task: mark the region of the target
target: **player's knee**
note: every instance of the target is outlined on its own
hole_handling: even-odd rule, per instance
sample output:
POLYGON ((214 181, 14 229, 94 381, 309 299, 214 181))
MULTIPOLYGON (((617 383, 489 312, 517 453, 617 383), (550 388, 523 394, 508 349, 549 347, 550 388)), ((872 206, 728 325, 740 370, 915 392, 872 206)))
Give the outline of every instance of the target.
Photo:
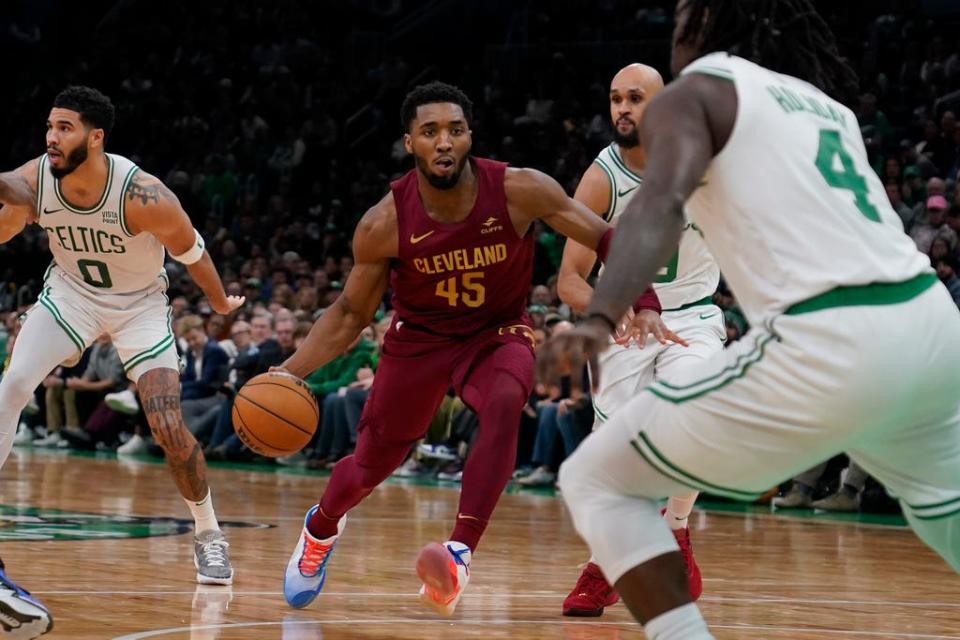
POLYGON ((579 520, 582 508, 590 503, 591 495, 595 495, 601 488, 596 485, 596 475, 590 472, 588 462, 583 455, 578 455, 579 451, 573 454, 564 461, 559 470, 558 483, 562 495, 570 510, 575 522, 579 520))
POLYGON ((486 410, 500 410, 511 413, 519 412, 527 400, 527 394, 523 386, 512 374, 501 374, 491 386, 484 403, 486 410))

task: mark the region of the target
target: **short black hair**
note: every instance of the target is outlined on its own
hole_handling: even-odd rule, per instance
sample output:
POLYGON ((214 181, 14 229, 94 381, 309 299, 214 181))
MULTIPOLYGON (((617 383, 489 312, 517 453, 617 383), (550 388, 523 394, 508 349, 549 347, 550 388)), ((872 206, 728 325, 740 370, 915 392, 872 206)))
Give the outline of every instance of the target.
POLYGON ((454 103, 461 107, 468 124, 472 123, 473 115, 473 103, 465 93, 457 87, 440 81, 434 81, 427 84, 417 86, 406 95, 401 108, 401 124, 405 132, 409 130, 410 124, 416 117, 417 108, 425 104, 444 103, 454 103))
POLYGON ((104 133, 104 140, 108 138, 113 128, 115 120, 115 109, 110 99, 98 90, 89 87, 73 85, 66 88, 57 95, 53 102, 53 107, 67 109, 78 112, 82 123, 89 127, 102 129, 104 133))

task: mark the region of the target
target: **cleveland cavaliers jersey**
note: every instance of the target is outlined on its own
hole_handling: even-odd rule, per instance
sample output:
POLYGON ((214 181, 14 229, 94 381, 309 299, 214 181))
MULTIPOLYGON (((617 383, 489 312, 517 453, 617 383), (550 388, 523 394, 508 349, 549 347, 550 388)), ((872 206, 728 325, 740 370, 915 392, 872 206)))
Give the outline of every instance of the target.
POLYGON ((394 307, 400 320, 440 336, 461 337, 508 324, 526 322, 525 307, 533 270, 533 235, 530 231, 523 237, 518 236, 508 213, 504 185, 507 164, 471 156, 470 160, 478 183, 477 197, 473 208, 465 220, 455 223, 438 222, 427 215, 420 197, 415 169, 391 184, 396 208, 399 238, 399 255, 392 265, 391 280, 394 307))
POLYGON ((165 248, 152 234, 144 232, 133 235, 127 227, 125 216, 126 190, 138 168, 132 161, 119 155, 105 154, 108 165, 107 181, 99 201, 91 207, 83 208, 68 202, 61 192, 60 181, 50 173, 45 153, 40 159, 38 175, 38 224, 46 230, 55 264, 76 284, 94 291, 123 294, 137 292, 155 285, 163 270, 165 248))
MULTIPOLYGON (((687 220, 678 250, 658 273, 653 285, 665 311, 674 310, 712 296, 718 286, 720 270, 709 251, 699 227, 687 220)), ((610 184, 610 203, 604 217, 611 225, 615 225, 624 209, 641 187, 643 178, 629 169, 621 156, 617 144, 612 144, 598 154, 595 163, 605 172, 610 184)))
POLYGON ((686 203, 689 215, 704 232, 708 244, 751 324, 763 324, 793 305, 838 287, 900 282, 931 270, 929 260, 902 231, 902 226, 868 160, 860 128, 854 113, 809 83, 763 68, 740 57, 715 52, 693 62, 681 73, 704 73, 732 82, 737 92, 738 106, 733 132, 722 151, 712 159, 700 186, 686 203))

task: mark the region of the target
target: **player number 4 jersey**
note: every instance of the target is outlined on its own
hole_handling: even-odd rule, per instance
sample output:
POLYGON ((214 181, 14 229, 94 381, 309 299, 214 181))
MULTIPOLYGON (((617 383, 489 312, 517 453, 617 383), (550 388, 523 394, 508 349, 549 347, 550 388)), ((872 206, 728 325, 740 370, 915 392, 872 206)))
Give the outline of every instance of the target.
POLYGON ((107 153, 108 175, 105 188, 98 202, 91 208, 82 208, 70 203, 60 190, 60 182, 50 173, 46 155, 41 156, 38 177, 38 224, 46 230, 55 264, 75 283, 92 291, 120 294, 139 292, 155 285, 163 270, 165 249, 153 235, 148 233, 131 234, 125 220, 126 190, 138 168, 130 159, 107 153))
POLYGON ((681 73, 705 73, 733 82, 739 99, 735 125, 726 146, 713 158, 699 187, 687 202, 687 213, 704 232, 707 243, 752 325, 765 323, 794 305, 837 287, 902 282, 930 270, 929 260, 918 252, 912 240, 905 235, 881 183, 870 166, 857 121, 852 111, 804 81, 771 71, 739 57, 717 52, 696 60, 681 73))

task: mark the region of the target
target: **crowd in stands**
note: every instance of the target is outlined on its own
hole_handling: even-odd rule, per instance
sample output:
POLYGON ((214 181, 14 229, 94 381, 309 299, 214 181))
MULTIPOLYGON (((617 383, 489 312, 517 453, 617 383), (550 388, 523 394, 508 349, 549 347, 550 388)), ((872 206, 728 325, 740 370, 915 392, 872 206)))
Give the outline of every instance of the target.
MULTIPOLYGON (((93 84, 113 98, 119 117, 107 150, 128 156, 170 186, 203 234, 229 294, 247 296, 246 305, 228 317, 215 315, 179 263, 167 264, 175 330, 182 356, 184 418, 210 460, 255 460, 233 432, 230 416, 234 394, 247 380, 285 359, 305 336, 314 320, 338 297, 353 265, 349 239, 358 218, 410 164, 399 142, 398 104, 413 85, 436 77, 461 85, 475 100, 474 153, 547 171, 571 191, 596 153, 611 140, 605 87, 614 70, 639 56, 665 70, 672 4, 638 10, 625 0, 605 0, 582 12, 575 3, 545 4, 500 2, 429 3, 421 10, 404 1, 327 3, 281 0, 260 9, 220 0, 188 4, 179 0, 156 7, 148 18, 138 3, 120 3, 106 16, 77 15, 69 30, 31 14, 28 7, 0 39, 0 50, 11 59, 36 59, 38 65, 11 67, 3 122, 4 168, 14 167, 43 152, 43 125, 51 98, 68 82, 93 84), (457 44, 463 54, 441 62, 430 48, 413 46, 451 19, 472 21, 470 34, 457 44), (97 47, 85 47, 89 35, 82 24, 98 33, 97 47), (115 28, 138 20, 139 29, 115 28), (35 76, 38 67, 57 71, 35 76)), ((960 125, 960 41, 950 36, 950 21, 922 15, 916 2, 822 3, 846 53, 861 72, 861 94, 855 105, 871 162, 904 226, 960 306, 960 125)), ((76 363, 65 363, 46 378, 24 416, 17 444, 117 450, 120 454, 159 454, 112 344, 103 337, 76 363)), ((352 450, 361 409, 375 377, 379 346, 392 315, 387 294, 375 320, 346 353, 306 378, 323 411, 317 437, 304 452, 279 462, 323 471, 352 450)), ((589 397, 574 400, 539 387, 524 411, 517 465, 519 484, 552 486, 559 464, 589 432, 593 419, 589 397)), ((0 249, 0 362, 8 358, 16 339, 17 318, 35 302, 49 255, 45 233, 34 226, 0 249)), ((444 402, 426 437, 396 474, 457 479, 477 424, 468 407, 452 396, 444 402)), ((577 319, 556 295, 556 275, 564 240, 538 223, 534 279, 528 311, 540 342, 577 319)), ((853 497, 867 484, 855 468, 824 482, 822 468, 799 479, 781 499, 781 506, 806 506, 838 489, 853 497)), ((749 329, 732 294, 722 283, 714 301, 724 309, 730 342, 749 329)))

